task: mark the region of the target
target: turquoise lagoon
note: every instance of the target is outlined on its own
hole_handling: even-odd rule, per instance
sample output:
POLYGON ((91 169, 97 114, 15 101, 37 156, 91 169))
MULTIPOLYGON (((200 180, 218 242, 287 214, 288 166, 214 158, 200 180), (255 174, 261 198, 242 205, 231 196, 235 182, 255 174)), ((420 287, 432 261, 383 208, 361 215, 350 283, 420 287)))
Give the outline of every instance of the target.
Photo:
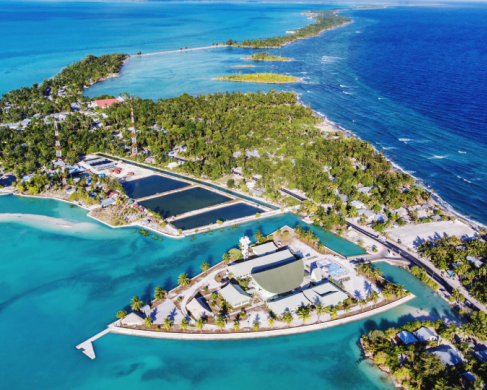
MULTIPOLYGON (((51 200, 3 196, 0 200, 0 213, 19 213, 23 216, 0 214, 0 244, 3 252, 0 267, 0 331, 2 335, 0 358, 4 368, 0 372, 0 382, 13 389, 111 389, 124 390, 145 386, 177 389, 224 389, 230 385, 236 389, 261 388, 281 390, 301 387, 304 379, 309 387, 333 389, 393 389, 392 382, 367 361, 361 361, 357 340, 362 334, 375 327, 386 327, 402 323, 415 317, 456 318, 448 305, 405 271, 383 264, 381 268, 389 279, 402 283, 418 297, 414 300, 386 313, 347 325, 302 335, 256 340, 211 342, 190 342, 155 340, 115 335, 108 335, 95 342, 97 357, 93 362, 74 347, 81 342, 105 328, 106 324, 114 320, 116 311, 128 308, 129 299, 135 294, 148 301, 155 286, 160 285, 167 289, 174 287, 179 273, 186 272, 191 276, 196 275, 202 262, 207 261, 212 265, 219 261, 222 253, 238 245, 238 238, 244 234, 253 235, 258 228, 267 234, 284 225, 294 226, 299 220, 293 215, 287 214, 242 224, 240 228, 215 232, 211 235, 197 235, 195 240, 163 238, 162 242, 145 237, 126 228, 111 229, 87 217, 84 210, 51 200)), ((327 235, 313 228, 328 246, 327 235)))

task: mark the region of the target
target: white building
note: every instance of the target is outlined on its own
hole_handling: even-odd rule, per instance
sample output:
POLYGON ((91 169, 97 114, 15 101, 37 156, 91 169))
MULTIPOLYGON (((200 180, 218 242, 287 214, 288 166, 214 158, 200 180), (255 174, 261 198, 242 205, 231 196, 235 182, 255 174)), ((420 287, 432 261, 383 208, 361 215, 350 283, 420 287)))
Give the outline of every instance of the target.
POLYGON ((143 325, 144 321, 141 316, 134 312, 133 312, 129 314, 125 317, 125 318, 121 320, 122 325, 125 326, 138 326, 143 325))
POLYGON ((438 340, 438 336, 435 331, 429 328, 423 327, 412 333, 419 341, 423 342, 428 341, 436 341, 438 340))
POLYGON ((228 265, 228 273, 232 273, 235 278, 245 278, 251 276, 252 270, 255 269, 260 269, 264 268, 269 265, 296 259, 294 255, 288 250, 285 250, 277 252, 271 254, 246 261, 234 264, 228 265))
POLYGON ((229 283, 228 285, 221 289, 219 293, 223 298, 226 301, 234 308, 242 306, 247 305, 252 302, 252 297, 243 290, 240 285, 229 283))
POLYGON ((272 240, 263 244, 252 247, 252 249, 253 253, 259 256, 266 255, 275 252, 277 249, 277 247, 272 240))
POLYGON ((250 241, 249 237, 245 236, 243 237, 241 237, 239 241, 241 245, 241 249, 244 261, 245 260, 247 260, 249 256, 249 249, 250 241))

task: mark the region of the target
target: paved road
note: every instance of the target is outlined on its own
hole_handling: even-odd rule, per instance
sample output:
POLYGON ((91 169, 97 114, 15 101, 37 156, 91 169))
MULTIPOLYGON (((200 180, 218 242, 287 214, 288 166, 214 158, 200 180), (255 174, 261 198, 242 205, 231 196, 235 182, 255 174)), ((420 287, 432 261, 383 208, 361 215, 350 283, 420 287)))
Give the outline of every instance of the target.
POLYGON ((452 280, 449 280, 442 277, 440 272, 428 259, 422 259, 403 248, 397 244, 388 240, 382 241, 378 239, 376 232, 372 232, 363 227, 347 221, 347 226, 348 226, 384 245, 388 248, 401 255, 402 257, 423 268, 427 271, 428 276, 430 277, 447 291, 451 293, 454 288, 460 288, 461 293, 474 305, 473 310, 482 310, 487 313, 486 306, 474 299, 464 287, 464 286, 452 280))

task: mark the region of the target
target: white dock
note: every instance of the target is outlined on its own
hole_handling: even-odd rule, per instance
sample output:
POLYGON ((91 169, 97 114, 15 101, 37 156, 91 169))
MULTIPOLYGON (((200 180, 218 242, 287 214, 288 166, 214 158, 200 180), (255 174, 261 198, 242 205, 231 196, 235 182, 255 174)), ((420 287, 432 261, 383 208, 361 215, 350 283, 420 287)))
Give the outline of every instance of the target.
POLYGON ((99 333, 87 340, 80 344, 75 347, 78 349, 82 349, 83 351, 82 352, 91 359, 95 359, 96 356, 94 350, 92 342, 98 339, 106 334, 110 332, 110 328, 107 328, 107 329, 99 333))

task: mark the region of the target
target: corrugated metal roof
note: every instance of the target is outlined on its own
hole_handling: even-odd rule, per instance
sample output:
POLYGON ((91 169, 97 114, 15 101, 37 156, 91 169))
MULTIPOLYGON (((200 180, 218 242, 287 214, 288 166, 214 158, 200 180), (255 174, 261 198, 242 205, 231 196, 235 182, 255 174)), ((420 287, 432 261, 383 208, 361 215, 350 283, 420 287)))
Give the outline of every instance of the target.
POLYGON ((277 248, 273 241, 271 241, 263 244, 252 247, 253 252, 257 255, 267 254, 268 253, 275 252, 277 248))
POLYGON ((286 261, 295 259, 294 255, 288 250, 283 250, 264 256, 234 264, 229 265, 228 268, 229 273, 232 273, 236 278, 250 275, 253 270, 262 269, 272 264, 286 261))
POLYGON ((230 283, 220 290, 220 294, 233 308, 249 303, 251 298, 239 285, 235 285, 230 283))
POLYGON ((287 311, 293 311, 297 309, 302 306, 306 306, 309 305, 309 301, 304 295, 303 293, 299 293, 293 295, 272 301, 267 303, 268 308, 277 315, 281 315, 283 313, 287 311))
POLYGON ((401 332, 396 335, 401 339, 401 340, 404 344, 408 344, 413 343, 418 341, 415 336, 414 336, 408 331, 401 331, 401 332))
POLYGON ((262 270, 252 271, 252 277, 257 284, 262 288, 267 291, 274 294, 280 294, 292 291, 293 290, 300 286, 304 278, 304 263, 302 259, 291 261, 281 264, 277 264, 262 270))
POLYGON ((436 332, 435 332, 429 328, 423 327, 412 333, 419 341, 423 341, 436 340, 438 336, 437 336, 436 332))

